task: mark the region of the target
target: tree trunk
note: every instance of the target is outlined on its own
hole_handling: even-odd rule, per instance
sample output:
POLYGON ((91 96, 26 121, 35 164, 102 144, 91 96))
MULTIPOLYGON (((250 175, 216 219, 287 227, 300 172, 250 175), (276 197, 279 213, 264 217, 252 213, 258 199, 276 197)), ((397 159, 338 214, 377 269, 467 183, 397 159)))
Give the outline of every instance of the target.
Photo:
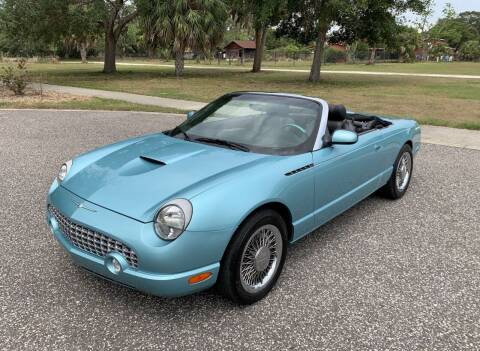
POLYGON ((257 73, 261 71, 261 68, 263 57, 264 48, 266 40, 267 35, 267 31, 265 27, 261 27, 263 28, 256 29, 255 33, 256 51, 255 49, 254 61, 253 65, 252 72, 257 73))
POLYGON ((371 51, 371 54, 370 55, 368 64, 370 65, 375 63, 376 52, 376 48, 374 46, 371 51))
POLYGON ((86 42, 82 42, 80 45, 80 52, 82 63, 85 64, 87 63, 87 44, 86 42))
POLYGON ((105 43, 105 49, 104 68, 103 72, 106 73, 115 73, 116 71, 116 45, 117 41, 113 32, 113 30, 110 30, 106 32, 105 43))
POLYGON ((153 59, 155 58, 155 54, 156 48, 150 45, 148 45, 148 50, 147 48, 148 53, 147 54, 149 59, 153 59))
POLYGON ((175 53, 175 73, 177 77, 177 78, 183 75, 184 67, 184 50, 180 50, 176 52, 175 53))
POLYGON ((315 47, 314 56, 309 77, 309 81, 314 82, 319 82, 321 74, 321 66, 323 62, 324 57, 324 48, 326 40, 326 36, 328 29, 328 25, 322 25, 319 29, 315 47))
POLYGON ((118 40, 122 32, 128 23, 135 19, 138 15, 138 11, 135 11, 123 17, 120 16, 122 8, 126 5, 127 1, 104 1, 108 3, 110 8, 110 18, 104 22, 105 36, 105 44, 104 73, 112 73, 116 72, 116 48, 118 40))

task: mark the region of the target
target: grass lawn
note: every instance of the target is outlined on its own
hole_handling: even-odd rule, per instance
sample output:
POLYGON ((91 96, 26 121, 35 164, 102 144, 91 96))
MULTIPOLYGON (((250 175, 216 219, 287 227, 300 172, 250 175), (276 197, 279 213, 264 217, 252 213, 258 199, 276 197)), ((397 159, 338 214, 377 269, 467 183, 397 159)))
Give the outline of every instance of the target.
MULTIPOLYGON (((113 75, 106 75, 100 72, 102 66, 94 64, 85 65, 77 64, 33 64, 28 67, 32 73, 48 83, 128 92, 149 95, 207 102, 227 92, 244 90, 298 93, 313 96, 321 97, 332 103, 342 103, 352 110, 395 116, 403 116, 417 119, 421 123, 473 129, 480 129, 480 80, 467 80, 439 78, 388 76, 332 75, 324 74, 322 82, 315 84, 306 81, 308 74, 301 72, 266 72, 255 74, 246 71, 210 69, 186 69, 184 78, 178 79, 174 76, 173 68, 167 67, 135 66, 118 66, 119 72, 113 75)), ((411 70, 422 73, 465 74, 480 74, 480 63, 421 63, 419 64, 390 64, 370 66, 357 65, 364 70, 404 71, 411 70)), ((351 70, 358 67, 351 65, 333 65, 326 68, 331 68, 351 70)), ((101 109, 106 107, 100 103, 101 109)))
MULTIPOLYGON (((330 71, 355 71, 378 72, 414 73, 425 74, 440 74, 463 75, 480 75, 480 63, 472 62, 439 63, 433 62, 426 62, 424 63, 384 63, 372 65, 360 64, 328 64, 324 66, 324 69, 330 71)), ((277 63, 267 63, 267 67, 310 69, 310 62, 298 62, 294 65, 290 62, 279 62, 277 63)))
MULTIPOLYGON (((422 74, 439 74, 462 75, 480 75, 480 62, 455 62, 451 63, 421 62, 416 63, 381 63, 373 65, 359 64, 325 64, 323 68, 327 71, 354 71, 377 72, 417 73, 422 74)), ((213 67, 219 67, 227 69, 235 69, 247 71, 251 69, 252 62, 245 62, 243 66, 238 62, 233 62, 230 64, 223 62, 219 66, 216 60, 210 62, 204 61, 197 62, 193 61, 186 61, 186 66, 213 67)), ((266 61, 262 64, 264 68, 294 69, 305 70, 309 70, 311 61, 280 61, 276 62, 270 61, 266 61)), ((139 59, 128 59, 117 61, 122 63, 151 64, 174 65, 174 61, 167 61, 139 59)), ((102 60, 92 60, 99 63, 102 60)))

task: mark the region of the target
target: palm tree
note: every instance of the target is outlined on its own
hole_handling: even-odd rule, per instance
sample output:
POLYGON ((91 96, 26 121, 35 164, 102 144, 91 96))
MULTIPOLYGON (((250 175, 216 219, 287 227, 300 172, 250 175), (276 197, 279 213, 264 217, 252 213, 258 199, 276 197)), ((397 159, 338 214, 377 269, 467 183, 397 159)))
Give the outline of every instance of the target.
POLYGON ((227 8, 223 0, 156 0, 156 14, 158 18, 156 25, 160 40, 167 46, 173 46, 172 50, 175 58, 175 70, 177 77, 182 75, 184 68, 184 56, 186 48, 207 53, 214 48, 221 39, 225 30, 225 22, 227 18, 227 8))
POLYGON ((146 49, 148 54, 148 58, 154 58, 155 54, 155 51, 158 47, 160 41, 159 34, 157 30, 156 25, 158 18, 154 13, 150 13, 141 17, 139 20, 139 25, 141 32, 141 36, 142 42, 146 49))
POLYGON ((142 43, 146 49, 148 54, 149 59, 155 57, 155 51, 160 44, 159 32, 157 30, 157 25, 158 17, 156 13, 156 3, 153 1, 146 1, 137 3, 141 4, 141 8, 140 6, 141 14, 138 20, 141 36, 142 43))

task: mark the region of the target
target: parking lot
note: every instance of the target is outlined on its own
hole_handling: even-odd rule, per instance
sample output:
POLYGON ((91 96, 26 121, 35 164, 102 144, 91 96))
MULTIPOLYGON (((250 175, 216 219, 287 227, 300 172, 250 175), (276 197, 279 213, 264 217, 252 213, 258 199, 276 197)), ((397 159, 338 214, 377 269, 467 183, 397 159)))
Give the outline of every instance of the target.
POLYGON ((61 164, 75 155, 96 147, 129 137, 171 128, 181 120, 179 116, 126 112, 0 111, 0 341, 0 349, 122 349, 271 350, 344 349, 439 350, 480 350, 480 151, 425 144, 415 162, 414 176, 408 194, 396 203, 374 195, 289 248, 286 266, 277 286, 267 298, 253 306, 243 307, 236 306, 213 291, 171 300, 145 295, 94 277, 75 266, 54 239, 44 221, 46 193, 61 164))

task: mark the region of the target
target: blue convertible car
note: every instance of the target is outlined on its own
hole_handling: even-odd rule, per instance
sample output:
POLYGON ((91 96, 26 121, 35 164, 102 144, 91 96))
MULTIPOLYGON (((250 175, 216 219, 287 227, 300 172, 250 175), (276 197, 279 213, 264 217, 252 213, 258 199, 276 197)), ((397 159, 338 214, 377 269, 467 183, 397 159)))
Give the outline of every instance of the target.
POLYGON ((214 101, 198 112, 188 114, 187 120, 172 130, 127 140, 86 153, 64 164, 49 190, 47 220, 52 233, 78 265, 103 278, 156 295, 173 297, 201 291, 216 284, 225 295, 239 303, 246 304, 258 301, 270 291, 282 271, 288 246, 378 190, 393 200, 402 197, 408 188, 413 168, 413 157, 420 149, 420 128, 415 121, 391 119, 349 112, 341 105, 329 105, 321 99, 287 94, 242 92, 228 94, 214 101))

